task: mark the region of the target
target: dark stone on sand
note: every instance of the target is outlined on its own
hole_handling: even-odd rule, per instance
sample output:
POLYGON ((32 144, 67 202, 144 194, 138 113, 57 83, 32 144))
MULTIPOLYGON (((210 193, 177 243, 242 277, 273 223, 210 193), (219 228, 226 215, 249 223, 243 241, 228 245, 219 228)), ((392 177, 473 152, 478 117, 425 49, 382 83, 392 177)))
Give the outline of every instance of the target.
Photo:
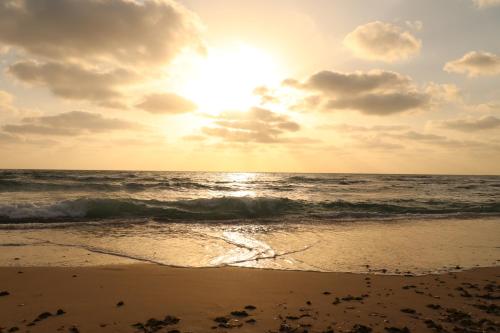
POLYGON ((412 288, 416 288, 416 286, 414 285, 406 285, 401 288, 407 290, 412 288))
POLYGON ((364 325, 359 324, 355 324, 351 330, 350 333, 370 333, 372 332, 372 328, 369 327, 364 325))
POLYGON ((232 311, 231 314, 232 315, 236 317, 247 317, 249 315, 246 311, 242 310, 244 311, 232 311))
POLYGON ((308 305, 312 305, 312 302, 310 301, 306 301, 307 306, 308 305))
POLYGON ((410 330, 406 327, 401 328, 393 327, 385 327, 385 330, 390 333, 410 333, 410 330))
POLYGON ((404 308, 400 310, 401 312, 411 314, 415 314, 416 312, 416 310, 409 308, 404 308))
POLYGON ((443 329, 442 325, 439 324, 430 319, 426 319, 424 322, 428 328, 432 329, 439 332, 443 330, 443 329))
POLYGON ((349 295, 340 299, 343 301, 355 301, 353 300, 359 301, 363 300, 363 297, 359 296, 355 296, 349 295))
POLYGON ((15 332, 19 331, 19 328, 14 326, 15 327, 11 327, 8 331, 9 332, 15 332))
POLYGON ((60 316, 61 315, 65 314, 66 312, 64 310, 60 309, 58 309, 56 313, 56 315, 60 316))
POLYGON ((329 295, 332 293, 330 292, 327 291, 323 292, 323 295, 329 295))
POLYGON ((119 301, 116 305, 118 307, 120 307, 124 305, 124 302, 123 301, 119 301))
POLYGON ((52 316, 53 315, 49 312, 44 312, 39 315, 38 316, 35 321, 45 320, 46 319, 52 316))
POLYGON ((476 295, 476 297, 485 299, 490 300, 499 300, 500 298, 500 296, 497 296, 490 293, 486 293, 488 294, 478 295, 476 295))
POLYGON ((332 303, 333 305, 337 305, 341 303, 340 299, 337 297, 336 297, 334 301, 332 303))
POLYGON ((218 317, 214 318, 214 321, 218 323, 226 323, 230 320, 228 318, 224 317, 218 317))
POLYGON ((71 326, 73 327, 70 327, 68 331, 71 333, 78 333, 80 332, 78 328, 75 326, 71 326))
POLYGON ((253 318, 249 318, 251 319, 246 320, 246 323, 252 324, 256 323, 256 320, 253 318))
POLYGON ((481 304, 474 304, 473 306, 487 313, 492 314, 499 316, 500 316, 500 306, 492 303, 487 305, 481 304))
POLYGON ((144 326, 147 330, 145 329, 146 332, 155 332, 163 328, 165 325, 163 321, 154 318, 150 318, 146 323, 144 326))
POLYGON ((166 333, 180 333, 180 331, 176 329, 172 330, 171 330, 166 333))
POLYGON ((438 304, 428 304, 427 306, 428 308, 436 310, 441 309, 441 306, 438 304))
POLYGON ((7 296, 11 294, 7 291, 1 291, 0 293, 0 297, 7 296))
POLYGON ((143 330, 144 328, 144 324, 142 323, 138 323, 140 322, 130 325, 135 328, 143 330))
POLYGON ((286 319, 291 320, 297 320, 301 318, 297 316, 296 316, 286 316, 286 319))
POLYGON ((164 318, 164 324, 167 325, 174 325, 178 323, 179 323, 180 319, 174 316, 168 315, 164 318))
POLYGON ((256 306, 252 305, 246 305, 245 308, 247 310, 255 310, 256 308, 256 306))

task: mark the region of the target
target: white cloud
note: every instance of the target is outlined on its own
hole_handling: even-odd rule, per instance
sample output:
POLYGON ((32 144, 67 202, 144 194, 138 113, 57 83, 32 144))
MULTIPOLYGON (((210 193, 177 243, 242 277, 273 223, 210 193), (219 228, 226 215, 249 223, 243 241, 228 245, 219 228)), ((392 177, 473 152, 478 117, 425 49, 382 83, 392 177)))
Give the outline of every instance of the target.
POLYGON ((392 24, 378 21, 375 21, 359 26, 345 37, 344 44, 352 51, 355 56, 363 59, 387 62, 393 62, 403 60, 415 55, 421 50, 422 42, 414 36, 408 31, 403 30, 402 28, 392 24))
POLYGON ((472 77, 477 76, 485 76, 496 75, 500 74, 500 56, 492 53, 480 51, 473 51, 464 55, 462 58, 451 61, 445 64, 444 69, 445 71, 450 72, 465 74, 472 77))
POLYGON ((225 112, 215 117, 215 126, 202 128, 205 135, 221 138, 228 142, 245 142, 268 143, 304 143, 309 142, 309 139, 301 138, 291 138, 283 135, 287 133, 296 132, 300 130, 300 125, 292 120, 286 115, 279 114, 266 109, 258 108, 253 108, 245 112, 225 112))

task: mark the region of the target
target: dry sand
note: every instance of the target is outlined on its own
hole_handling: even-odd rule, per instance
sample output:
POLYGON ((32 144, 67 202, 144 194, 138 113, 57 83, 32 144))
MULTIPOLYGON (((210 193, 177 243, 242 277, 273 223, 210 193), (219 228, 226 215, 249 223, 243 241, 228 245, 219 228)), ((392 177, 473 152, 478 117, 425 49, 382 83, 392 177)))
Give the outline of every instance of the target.
POLYGON ((284 332, 371 332, 369 328, 376 332, 499 332, 500 267, 475 269, 470 271, 418 277, 266 270, 236 268, 184 269, 147 265, 124 265, 108 267, 50 268, 0 268, 0 297, 0 332, 39 332, 284 332))

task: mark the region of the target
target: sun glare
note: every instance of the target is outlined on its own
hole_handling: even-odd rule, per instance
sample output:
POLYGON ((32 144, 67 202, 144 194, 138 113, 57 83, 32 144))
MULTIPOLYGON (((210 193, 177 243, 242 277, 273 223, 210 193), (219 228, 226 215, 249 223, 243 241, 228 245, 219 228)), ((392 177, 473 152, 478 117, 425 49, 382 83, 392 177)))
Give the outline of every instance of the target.
POLYGON ((227 47, 210 49, 207 56, 202 59, 198 58, 191 67, 181 90, 182 94, 196 103, 200 111, 212 114, 217 114, 225 110, 246 110, 258 101, 258 97, 252 93, 257 86, 278 84, 283 75, 279 65, 271 55, 260 49, 241 43, 227 47))

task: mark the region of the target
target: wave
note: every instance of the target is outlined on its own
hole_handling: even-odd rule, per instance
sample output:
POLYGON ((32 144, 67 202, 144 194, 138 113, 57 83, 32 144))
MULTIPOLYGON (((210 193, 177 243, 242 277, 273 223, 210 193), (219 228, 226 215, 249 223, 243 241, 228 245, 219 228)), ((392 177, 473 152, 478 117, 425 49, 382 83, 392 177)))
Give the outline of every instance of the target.
POLYGON ((300 183, 321 183, 341 185, 346 185, 363 184, 368 182, 368 180, 360 179, 335 178, 327 177, 302 176, 291 176, 286 179, 285 182, 300 183))
POLYGON ((91 219, 146 218, 165 220, 178 220, 182 219, 197 220, 222 220, 246 218, 261 218, 277 216, 292 212, 294 208, 294 202, 288 199, 274 198, 225 197, 218 198, 184 200, 172 201, 124 199, 98 198, 83 198, 72 200, 66 200, 50 204, 21 203, 15 204, 0 205, 0 222, 6 223, 13 222, 42 222, 51 220, 57 222, 64 220, 91 219))
POLYGON ((136 182, 93 182, 89 180, 80 182, 69 181, 63 182, 39 182, 28 180, 6 179, 0 179, 0 192, 18 192, 22 191, 27 192, 54 191, 120 191, 133 192, 153 190, 174 189, 186 190, 191 189, 204 189, 216 191, 227 191, 235 189, 226 186, 206 184, 183 180, 184 181, 158 181, 136 182))
POLYGON ((128 220, 149 219, 159 221, 212 221, 281 218, 280 221, 297 221, 319 219, 331 221, 361 219, 435 218, 454 217, 500 216, 500 202, 478 204, 474 203, 431 201, 419 202, 404 201, 389 203, 334 201, 314 202, 275 197, 216 197, 199 199, 170 201, 111 198, 82 198, 49 203, 22 203, 0 204, 0 223, 20 223, 109 220, 128 220), (280 217, 290 217, 284 220, 280 217))

